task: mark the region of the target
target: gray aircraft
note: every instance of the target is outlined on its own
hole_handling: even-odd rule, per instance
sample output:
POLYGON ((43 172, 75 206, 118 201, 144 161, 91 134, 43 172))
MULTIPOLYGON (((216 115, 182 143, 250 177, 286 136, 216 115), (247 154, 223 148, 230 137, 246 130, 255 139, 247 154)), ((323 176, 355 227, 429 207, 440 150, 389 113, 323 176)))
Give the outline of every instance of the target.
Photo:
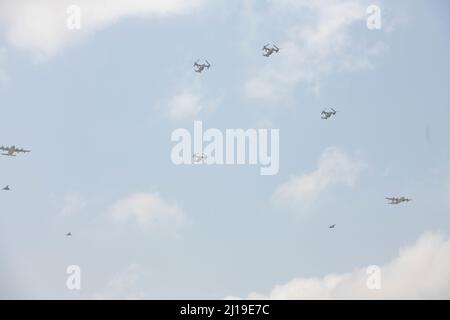
POLYGON ((67 236, 71 236, 72 235, 71 232, 69 232, 65 235, 67 236))
POLYGON ((271 56, 274 52, 277 53, 278 53, 280 49, 275 45, 272 45, 272 47, 269 47, 269 44, 267 44, 262 47, 263 52, 263 56, 267 57, 271 56))
POLYGON ((10 191, 9 185, 5 186, 2 190, 6 191, 10 191))
POLYGON ((392 204, 397 205, 403 202, 407 202, 412 201, 412 199, 406 198, 402 196, 403 197, 386 197, 386 200, 390 201, 389 204, 392 204))
POLYGON ((211 65, 210 64, 206 59, 205 62, 207 63, 199 64, 198 61, 200 60, 197 60, 194 64, 195 72, 201 73, 205 68, 208 69, 209 69, 211 65))
POLYGON ((336 225, 337 224, 334 224, 328 227, 331 229, 334 229, 336 225))
POLYGON ((338 112, 332 108, 328 108, 332 111, 329 111, 326 109, 322 111, 321 116, 322 119, 327 119, 336 114, 338 112))
POLYGON ((7 147, 1 146, 0 149, 1 151, 5 151, 7 153, 2 153, 2 155, 7 156, 16 156, 17 153, 26 153, 30 152, 29 150, 25 150, 20 148, 16 148, 15 146, 7 147))
POLYGON ((204 163, 204 162, 207 158, 207 156, 203 153, 195 153, 195 155, 194 153, 192 157, 195 163, 196 162, 200 162, 204 163))

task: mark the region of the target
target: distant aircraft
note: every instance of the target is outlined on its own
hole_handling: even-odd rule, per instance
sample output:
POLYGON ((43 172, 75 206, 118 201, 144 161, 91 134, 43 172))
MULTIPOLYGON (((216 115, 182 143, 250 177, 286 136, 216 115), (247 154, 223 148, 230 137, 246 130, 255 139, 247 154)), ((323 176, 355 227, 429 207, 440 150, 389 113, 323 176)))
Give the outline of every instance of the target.
POLYGON ((280 49, 276 46, 274 45, 273 44, 271 48, 267 46, 269 46, 269 44, 267 44, 263 46, 262 50, 264 51, 263 56, 267 57, 271 56, 274 52, 277 53, 278 53, 280 49))
POLYGON ((386 199, 390 201, 389 204, 395 204, 395 205, 399 204, 403 202, 407 202, 412 201, 412 199, 406 198, 402 196, 403 197, 386 197, 386 199))
POLYGON ((207 158, 207 156, 203 153, 199 154, 201 153, 195 153, 195 155, 194 153, 192 157, 195 163, 196 162, 200 162, 204 163, 204 162, 207 158))
POLYGON ((197 60, 194 64, 195 72, 201 73, 205 68, 209 69, 211 65, 210 64, 206 59, 205 62, 207 63, 201 64, 198 63, 199 60, 197 60))
POLYGON ((16 156, 16 153, 26 153, 30 152, 29 150, 19 149, 14 146, 8 147, 1 146, 0 149, 1 151, 5 151, 7 153, 2 153, 2 155, 9 156, 16 156))
POLYGON ((71 236, 72 235, 71 232, 69 232, 65 235, 67 236, 71 236))
POLYGON ((1 190, 10 191, 9 185, 6 186, 1 190))
POLYGON ((321 118, 323 119, 327 119, 336 114, 337 111, 332 108, 329 109, 332 111, 327 111, 327 109, 323 110, 321 114, 321 118))
POLYGON ((328 227, 331 229, 334 229, 336 225, 337 224, 334 224, 328 227))

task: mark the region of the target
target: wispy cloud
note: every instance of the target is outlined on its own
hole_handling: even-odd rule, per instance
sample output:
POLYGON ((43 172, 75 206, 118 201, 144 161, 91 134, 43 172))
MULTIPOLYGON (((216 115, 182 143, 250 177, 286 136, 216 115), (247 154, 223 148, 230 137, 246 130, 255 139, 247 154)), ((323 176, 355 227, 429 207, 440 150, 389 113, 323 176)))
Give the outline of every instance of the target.
POLYGON ((361 172, 366 166, 364 162, 356 157, 348 154, 336 147, 329 147, 323 151, 317 164, 317 169, 312 172, 298 176, 291 177, 287 182, 280 185, 275 189, 274 198, 279 203, 294 207, 299 206, 306 208, 311 206, 319 197, 321 193, 334 186, 338 185, 353 186, 357 180, 361 172))
POLYGON ((122 299, 133 300, 144 299, 144 293, 136 289, 136 285, 141 277, 143 272, 142 266, 138 264, 130 264, 124 271, 114 276, 108 283, 105 290, 101 292, 93 294, 92 297, 94 299, 104 300, 111 299, 122 299))
POLYGON ((67 217, 77 213, 84 209, 87 205, 87 201, 86 200, 80 193, 76 192, 69 192, 71 193, 67 193, 64 197, 64 205, 60 212, 61 216, 67 217))
POLYGON ((157 193, 136 193, 118 201, 111 206, 108 211, 111 216, 116 223, 134 222, 143 227, 152 229, 153 230, 159 229, 168 230, 176 230, 184 224, 185 220, 185 215, 182 209, 176 204, 167 202, 157 193))
POLYGON ((178 92, 168 99, 166 104, 167 108, 167 114, 170 119, 175 121, 188 119, 191 120, 203 114, 207 114, 215 110, 219 105, 222 99, 221 96, 214 98, 206 96, 205 91, 199 81, 195 81, 188 85, 184 85, 178 92))
MULTIPOLYGON (((400 250, 398 257, 380 267, 380 289, 368 289, 367 282, 370 275, 365 268, 358 268, 351 272, 343 274, 329 274, 319 278, 296 278, 283 285, 276 285, 268 295, 257 293, 251 293, 247 299, 450 299, 450 238, 438 233, 429 232, 422 235, 418 240, 416 244, 400 250)), ((237 299, 230 296, 229 299, 237 299)))

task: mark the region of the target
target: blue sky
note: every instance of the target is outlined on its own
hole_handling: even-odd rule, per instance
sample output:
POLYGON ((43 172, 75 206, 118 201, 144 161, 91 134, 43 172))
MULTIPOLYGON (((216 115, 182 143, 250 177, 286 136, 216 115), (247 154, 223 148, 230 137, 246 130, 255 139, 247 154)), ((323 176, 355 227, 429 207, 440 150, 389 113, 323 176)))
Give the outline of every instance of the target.
POLYGON ((0 145, 14 145, 33 150, 30 154, 0 158, 0 185, 10 185, 12 191, 0 193, 0 298, 169 298, 220 299, 227 297, 260 298, 450 298, 450 161, 449 128, 450 79, 449 4, 445 1, 261 1, 59 1, 43 0, 33 7, 30 1, 0 0, 0 145), (170 159, 172 131, 180 127, 192 131, 194 120, 202 120, 204 128, 275 128, 280 130, 280 170, 276 176, 261 176, 257 166, 174 165, 170 159), (79 264, 82 274, 82 290, 66 289, 66 267, 79 264), (366 266, 380 265, 382 288, 375 291, 366 289, 366 266), (366 8, 373 3, 381 8, 382 30, 368 30, 366 8), (66 29, 67 8, 71 3, 81 7, 81 30, 66 29), (384 196, 408 196, 414 201, 396 206, 387 206, 384 196), (279 44, 281 51, 267 59, 260 54, 265 43, 279 44), (191 66, 198 59, 208 59, 213 67, 199 75, 191 66), (339 110, 335 118, 321 120, 320 111, 329 106, 339 110))

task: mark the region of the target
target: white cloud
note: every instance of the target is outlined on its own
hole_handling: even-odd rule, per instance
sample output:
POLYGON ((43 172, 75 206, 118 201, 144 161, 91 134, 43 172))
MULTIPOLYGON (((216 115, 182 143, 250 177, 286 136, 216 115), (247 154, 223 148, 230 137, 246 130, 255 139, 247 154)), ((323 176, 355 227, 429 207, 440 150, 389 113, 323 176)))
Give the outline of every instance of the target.
POLYGON ((330 274, 320 278, 296 278, 283 285, 276 285, 268 295, 253 293, 249 294, 248 299, 450 299, 450 239, 442 234, 429 232, 422 235, 415 245, 404 248, 400 250, 398 257, 380 267, 381 290, 371 290, 366 286, 369 275, 366 268, 360 268, 345 274, 330 274))
POLYGON ((277 99, 287 95, 298 83, 305 83, 317 94, 321 79, 332 72, 347 70, 357 70, 367 68, 372 68, 371 58, 383 52, 387 47, 380 42, 370 43, 353 36, 352 29, 356 26, 366 32, 372 32, 366 29, 366 8, 361 1, 353 0, 319 0, 313 1, 307 0, 292 1, 291 0, 271 2, 268 11, 262 13, 266 18, 255 20, 255 23, 266 23, 279 15, 286 18, 279 22, 284 26, 283 39, 277 44, 281 49, 280 53, 269 57, 270 61, 264 67, 260 67, 244 85, 245 94, 249 97, 269 99, 277 99), (289 19, 293 14, 296 19, 289 19))
POLYGON ((185 215, 181 208, 178 205, 166 202, 158 193, 137 193, 118 201, 109 208, 109 213, 116 223, 124 223, 133 220, 143 227, 170 229, 176 229, 182 226, 185 220, 185 215))
POLYGON ((0 1, 0 25, 4 28, 8 41, 19 48, 28 49, 41 55, 50 56, 55 54, 68 45, 88 33, 105 27, 116 22, 122 18, 129 16, 149 16, 154 15, 163 16, 169 14, 188 14, 196 10, 203 4, 205 0, 192 0, 188 1, 182 0, 109 0, 42 0, 38 1, 30 0, 18 0, 14 1, 0 1), (66 25, 68 15, 66 11, 69 6, 74 4, 81 8, 81 30, 69 30, 66 25))
POLYGON ((70 192, 72 193, 67 193, 64 197, 64 205, 60 213, 63 216, 69 216, 75 214, 79 212, 87 206, 87 202, 82 195, 76 192, 70 192))
POLYGON ((336 185, 353 186, 362 171, 366 165, 362 161, 357 158, 347 154, 336 147, 330 147, 324 150, 318 162, 316 170, 310 173, 299 176, 293 176, 285 183, 278 186, 275 191, 274 196, 275 200, 281 203, 291 206, 299 206, 308 207, 315 202, 322 192, 336 185))
POLYGON ((167 101, 167 111, 169 118, 176 121, 186 119, 191 120, 203 113, 204 114, 210 113, 216 109, 222 100, 222 97, 214 98, 206 97, 203 93, 204 90, 198 81, 196 81, 192 84, 184 87, 167 101))

